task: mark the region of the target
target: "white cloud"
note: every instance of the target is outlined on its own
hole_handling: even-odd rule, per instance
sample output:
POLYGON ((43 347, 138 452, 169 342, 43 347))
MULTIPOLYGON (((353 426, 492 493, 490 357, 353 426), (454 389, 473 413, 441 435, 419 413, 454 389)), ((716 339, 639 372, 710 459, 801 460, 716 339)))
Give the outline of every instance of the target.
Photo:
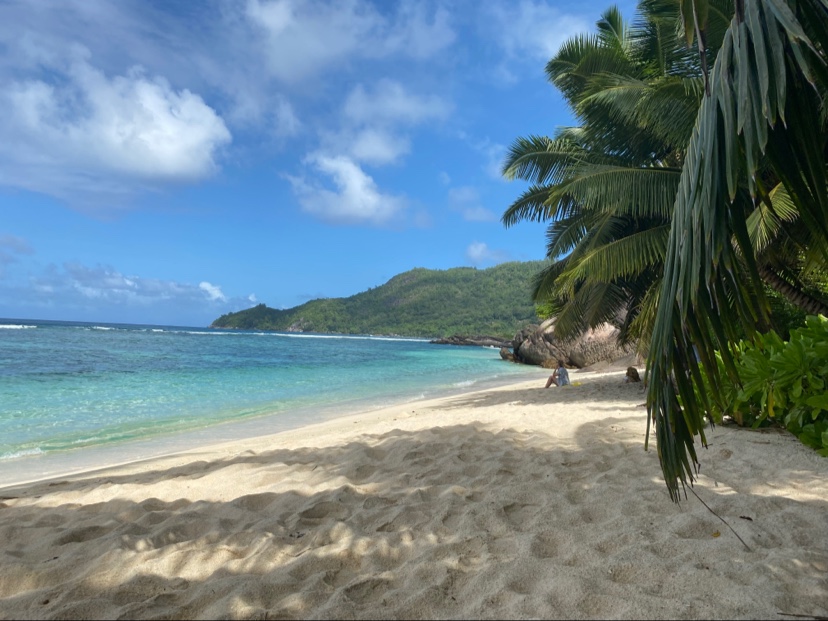
POLYGON ((109 77, 88 63, 86 51, 77 49, 67 65, 49 67, 54 76, 52 80, 25 79, 9 82, 0 95, 0 100, 5 112, 0 118, 0 183, 64 197, 76 193, 127 193, 138 187, 150 187, 173 182, 192 182, 214 174, 218 167, 216 160, 218 150, 232 139, 221 118, 197 95, 187 90, 174 91, 164 78, 146 76, 140 68, 134 68, 125 75, 109 77))
POLYGON ((452 210, 460 212, 465 220, 479 222, 490 222, 497 221, 498 217, 493 211, 484 207, 480 204, 480 198, 479 194, 475 188, 468 186, 452 188, 448 192, 449 205, 452 210))
POLYGON ((247 16, 253 24, 259 26, 263 39, 266 67, 276 77, 287 82, 297 81, 345 59, 359 50, 360 43, 371 37, 371 33, 380 26, 380 16, 374 12, 358 10, 358 5, 353 2, 337 2, 324 6, 318 2, 302 2, 249 0, 247 4, 247 16))
MULTIPOLYGON (((341 224, 359 224, 386 225, 398 219, 406 208, 406 201, 401 197, 381 192, 373 178, 362 169, 363 164, 379 166, 397 162, 410 151, 410 140, 402 128, 445 117, 451 108, 438 97, 419 96, 410 93, 399 83, 383 79, 370 90, 359 84, 350 92, 343 106, 344 125, 338 132, 321 133, 322 148, 306 157, 303 163, 329 178, 332 188, 317 181, 308 181, 306 176, 284 176, 290 181, 302 207, 305 211, 330 222, 341 224)), ((410 221, 420 227, 424 220, 415 214, 410 221)))
POLYGON ((490 178, 505 182, 502 172, 502 168, 506 157, 507 149, 504 145, 493 142, 487 138, 473 144, 472 147, 482 155, 484 160, 483 165, 483 170, 490 178))
POLYGON ((342 1, 338 0, 247 0, 245 17, 256 27, 261 38, 267 70, 278 79, 289 83, 307 79, 318 73, 357 58, 383 58, 398 55, 421 59, 431 57, 452 43, 454 39, 447 12, 441 9, 435 10, 433 18, 429 19, 425 8, 418 2, 403 2, 397 9, 396 15, 389 17, 380 12, 374 4, 361 0, 342 1))
POLYGON ((493 264, 502 262, 508 259, 507 254, 499 250, 490 249, 486 243, 475 241, 468 246, 466 252, 467 259, 475 266, 479 266, 485 264, 493 264))
POLYGON ((445 119, 451 112, 450 104, 437 95, 421 95, 410 92, 399 83, 391 80, 381 80, 369 88, 361 84, 353 88, 347 96, 342 108, 341 127, 335 132, 319 132, 324 152, 342 154, 360 163, 377 166, 397 163, 411 151, 411 141, 409 134, 413 127, 427 122, 445 119))
POLYGON ((121 304, 145 306, 167 301, 214 302, 229 302, 228 298, 222 293, 220 288, 206 281, 201 282, 198 286, 189 284, 135 276, 128 276, 109 266, 89 267, 79 263, 66 263, 60 268, 52 265, 43 273, 32 280, 32 284, 35 289, 61 299, 77 302, 80 298, 102 303, 121 304))
POLYGON ((425 96, 410 93, 398 82, 390 80, 379 80, 369 92, 362 84, 356 86, 349 94, 344 105, 343 112, 346 118, 355 123, 388 124, 418 124, 429 120, 446 118, 452 109, 442 98, 435 95, 425 96))
POLYGON ((205 292, 211 301, 219 301, 226 302, 227 300, 226 296, 222 292, 220 287, 212 284, 206 281, 202 281, 199 285, 199 289, 205 292))
POLYGON ((455 40, 456 36, 451 26, 449 12, 438 6, 430 20, 425 3, 420 0, 410 0, 398 3, 398 11, 394 23, 390 27, 379 49, 381 53, 395 54, 404 54, 416 59, 424 59, 433 57, 451 45, 455 40))
POLYGON ((231 297, 224 294, 219 287, 207 281, 195 284, 125 274, 111 266, 101 265, 91 267, 78 263, 66 263, 60 266, 33 267, 35 275, 15 280, 0 280, 0 315, 23 317, 62 318, 81 317, 108 317, 112 320, 140 323, 169 323, 179 321, 181 317, 197 318, 194 325, 209 323, 222 313, 248 308, 252 299, 245 297, 231 297))
POLYGON ((292 137, 300 133, 303 125, 290 101, 282 94, 266 94, 259 92, 249 84, 246 90, 243 86, 233 93, 233 104, 228 113, 228 120, 232 123, 244 128, 264 129, 265 132, 278 139, 292 137))
POLYGON ((410 152, 410 140, 405 136, 392 134, 388 129, 372 128, 365 128, 354 133, 348 141, 347 151, 356 160, 374 165, 392 164, 410 152))
POLYGON ((483 5, 484 9, 481 13, 485 32, 489 34, 502 50, 505 56, 503 63, 493 66, 494 75, 505 82, 511 82, 517 79, 514 70, 515 66, 530 64, 534 69, 533 73, 538 74, 543 70, 547 61, 558 52, 562 43, 571 37, 593 30, 594 20, 592 5, 587 8, 583 16, 571 10, 569 4, 564 11, 551 3, 538 0, 520 0, 520 2, 491 2, 483 5))
POLYGON ((330 156, 319 153, 306 157, 306 163, 328 177, 335 189, 324 187, 317 182, 311 183, 300 177, 288 177, 303 209, 307 212, 329 222, 340 224, 360 224, 383 225, 388 224, 405 210, 405 201, 401 198, 380 192, 373 178, 365 173, 357 163, 345 156, 330 156))

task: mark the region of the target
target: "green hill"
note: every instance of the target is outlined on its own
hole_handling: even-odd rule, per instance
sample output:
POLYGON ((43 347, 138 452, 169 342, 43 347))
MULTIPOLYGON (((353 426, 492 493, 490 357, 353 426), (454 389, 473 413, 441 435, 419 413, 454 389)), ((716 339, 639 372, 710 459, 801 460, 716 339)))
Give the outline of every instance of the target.
POLYGON ((456 268, 445 270, 414 269, 396 276, 383 285, 347 298, 316 299, 291 309, 277 310, 262 304, 248 310, 222 315, 210 327, 354 334, 392 334, 408 336, 439 337, 454 335, 487 335, 510 338, 528 323, 537 320, 530 294, 531 279, 544 265, 542 261, 506 263, 483 270, 472 268, 456 268))

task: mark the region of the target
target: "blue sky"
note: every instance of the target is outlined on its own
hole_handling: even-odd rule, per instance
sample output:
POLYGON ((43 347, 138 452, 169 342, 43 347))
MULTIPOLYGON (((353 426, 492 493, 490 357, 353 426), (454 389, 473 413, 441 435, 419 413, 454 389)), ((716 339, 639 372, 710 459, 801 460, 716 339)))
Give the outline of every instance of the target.
MULTIPOLYGON (((526 185, 504 181, 498 172, 508 146, 519 136, 550 133, 573 120, 556 92, 544 79, 544 64, 566 38, 589 31, 610 2, 492 1, 248 0, 206 1, 91 0, 9 0, 0 5, 0 197, 0 317, 205 326, 221 314, 261 303, 285 309, 318 297, 346 297, 382 284, 395 275, 414 268, 488 267, 505 261, 542 259, 545 251, 545 227, 530 222, 505 230, 499 217, 526 185)), ((633 19, 635 2, 619 2, 626 19, 633 19)))

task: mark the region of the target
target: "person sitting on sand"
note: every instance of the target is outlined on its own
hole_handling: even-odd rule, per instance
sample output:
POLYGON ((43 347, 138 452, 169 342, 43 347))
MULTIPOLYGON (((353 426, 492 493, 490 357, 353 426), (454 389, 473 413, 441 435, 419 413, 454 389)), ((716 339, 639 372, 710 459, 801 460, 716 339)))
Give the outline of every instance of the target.
POLYGON ((560 386, 569 385, 570 383, 568 372, 564 365, 563 360, 558 360, 558 367, 548 379, 545 388, 549 388, 550 385, 560 386))

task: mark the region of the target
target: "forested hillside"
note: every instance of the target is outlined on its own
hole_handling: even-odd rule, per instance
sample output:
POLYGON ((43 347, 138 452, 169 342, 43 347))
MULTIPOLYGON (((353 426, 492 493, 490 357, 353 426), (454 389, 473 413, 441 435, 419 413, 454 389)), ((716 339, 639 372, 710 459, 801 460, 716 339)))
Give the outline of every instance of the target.
POLYGON ((507 263, 483 270, 472 268, 457 268, 446 270, 415 269, 396 276, 383 285, 347 298, 318 299, 290 309, 276 310, 261 304, 248 310, 222 315, 210 327, 247 329, 292 330, 354 334, 392 334, 409 336, 438 337, 453 335, 487 335, 511 338, 517 331, 537 318, 530 294, 531 280, 546 263, 538 261, 507 263))

